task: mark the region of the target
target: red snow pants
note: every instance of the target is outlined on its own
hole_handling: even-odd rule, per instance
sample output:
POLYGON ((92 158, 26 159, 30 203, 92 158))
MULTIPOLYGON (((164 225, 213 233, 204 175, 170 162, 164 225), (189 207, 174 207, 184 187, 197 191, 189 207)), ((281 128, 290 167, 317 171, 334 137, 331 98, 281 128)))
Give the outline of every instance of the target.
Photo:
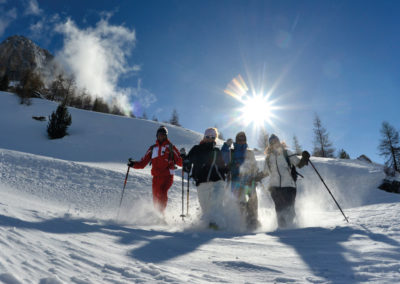
POLYGON ((153 201, 154 207, 163 213, 167 205, 168 200, 168 196, 167 194, 169 189, 172 185, 173 181, 173 175, 170 175, 166 176, 153 176, 152 187, 153 201))

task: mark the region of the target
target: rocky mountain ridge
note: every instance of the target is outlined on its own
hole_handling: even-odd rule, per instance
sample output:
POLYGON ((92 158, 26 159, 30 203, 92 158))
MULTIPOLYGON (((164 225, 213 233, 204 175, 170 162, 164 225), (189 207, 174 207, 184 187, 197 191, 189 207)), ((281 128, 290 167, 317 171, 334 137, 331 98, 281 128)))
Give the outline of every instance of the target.
POLYGON ((40 47, 31 40, 21 35, 16 35, 6 38, 0 45, 0 76, 7 74, 10 80, 15 81, 19 81, 28 70, 33 70, 41 75, 45 78, 54 73, 57 68, 59 68, 54 60, 54 56, 48 51, 40 47))

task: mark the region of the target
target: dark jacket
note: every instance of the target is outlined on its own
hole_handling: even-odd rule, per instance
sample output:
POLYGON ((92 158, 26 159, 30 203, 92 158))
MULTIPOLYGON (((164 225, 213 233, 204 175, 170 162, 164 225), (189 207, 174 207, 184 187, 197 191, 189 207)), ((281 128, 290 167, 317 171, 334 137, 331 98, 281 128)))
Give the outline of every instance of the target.
POLYGON ((227 147, 222 148, 224 159, 227 164, 230 171, 232 181, 240 181, 244 184, 252 183, 254 180, 258 181, 265 176, 259 172, 255 157, 254 152, 249 149, 248 148, 247 144, 240 144, 234 143, 234 147, 232 150, 227 147))
POLYGON ((185 164, 190 166, 193 165, 192 176, 196 182, 196 186, 203 182, 225 180, 225 175, 227 170, 221 154, 221 152, 218 148, 214 146, 214 143, 202 143, 198 145, 195 145, 189 152, 186 158, 185 164))

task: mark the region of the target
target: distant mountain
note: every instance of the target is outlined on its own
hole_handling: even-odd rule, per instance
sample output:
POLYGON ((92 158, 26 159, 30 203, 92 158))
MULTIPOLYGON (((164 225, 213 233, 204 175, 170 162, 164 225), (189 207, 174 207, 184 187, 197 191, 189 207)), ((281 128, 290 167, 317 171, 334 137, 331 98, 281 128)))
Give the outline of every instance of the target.
POLYGON ((54 61, 54 56, 48 51, 40 47, 31 40, 23 36, 18 35, 14 35, 3 41, 0 45, 0 76, 7 74, 10 80, 15 81, 19 81, 27 70, 33 70, 41 74, 45 78, 54 73, 55 69, 59 68, 54 61))

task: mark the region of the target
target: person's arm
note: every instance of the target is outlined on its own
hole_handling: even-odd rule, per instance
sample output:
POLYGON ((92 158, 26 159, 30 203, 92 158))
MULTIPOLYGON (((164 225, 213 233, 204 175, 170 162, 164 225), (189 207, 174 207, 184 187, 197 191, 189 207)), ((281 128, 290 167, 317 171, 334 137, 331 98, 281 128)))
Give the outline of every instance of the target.
POLYGON ((194 146, 185 157, 185 160, 183 162, 183 170, 186 172, 190 173, 192 166, 194 158, 196 146, 194 146))
POLYGON ((286 150, 287 155, 289 159, 291 165, 293 165, 297 167, 300 161, 300 160, 297 156, 297 154, 290 151, 291 150, 286 150))
POLYGON ((270 168, 268 163, 269 163, 270 156, 269 158, 270 153, 269 155, 268 153, 265 159, 263 173, 265 177, 269 176, 270 174, 270 168))
POLYGON ((221 150, 223 160, 226 165, 229 165, 230 161, 230 157, 231 153, 230 146, 227 142, 225 142, 222 147, 221 150))
POLYGON ((255 158, 255 155, 253 151, 248 151, 248 158, 251 164, 251 170, 253 178, 256 182, 260 182, 261 180, 267 176, 267 175, 264 171, 260 171, 258 167, 257 162, 255 158))
POLYGON ((173 153, 174 161, 175 165, 182 167, 182 159, 180 153, 176 147, 174 145, 173 148, 173 153))
POLYGON ((142 169, 147 166, 147 165, 151 160, 153 147, 150 147, 140 161, 135 162, 133 168, 138 169, 142 169))
POLYGON ((218 149, 216 149, 217 153, 216 162, 216 164, 221 174, 224 174, 228 172, 229 170, 229 168, 225 161, 223 157, 223 152, 218 149))
POLYGON ((310 156, 309 152, 305 151, 302 152, 302 157, 301 159, 297 165, 298 168, 302 168, 303 166, 308 165, 308 162, 310 158, 310 156))

